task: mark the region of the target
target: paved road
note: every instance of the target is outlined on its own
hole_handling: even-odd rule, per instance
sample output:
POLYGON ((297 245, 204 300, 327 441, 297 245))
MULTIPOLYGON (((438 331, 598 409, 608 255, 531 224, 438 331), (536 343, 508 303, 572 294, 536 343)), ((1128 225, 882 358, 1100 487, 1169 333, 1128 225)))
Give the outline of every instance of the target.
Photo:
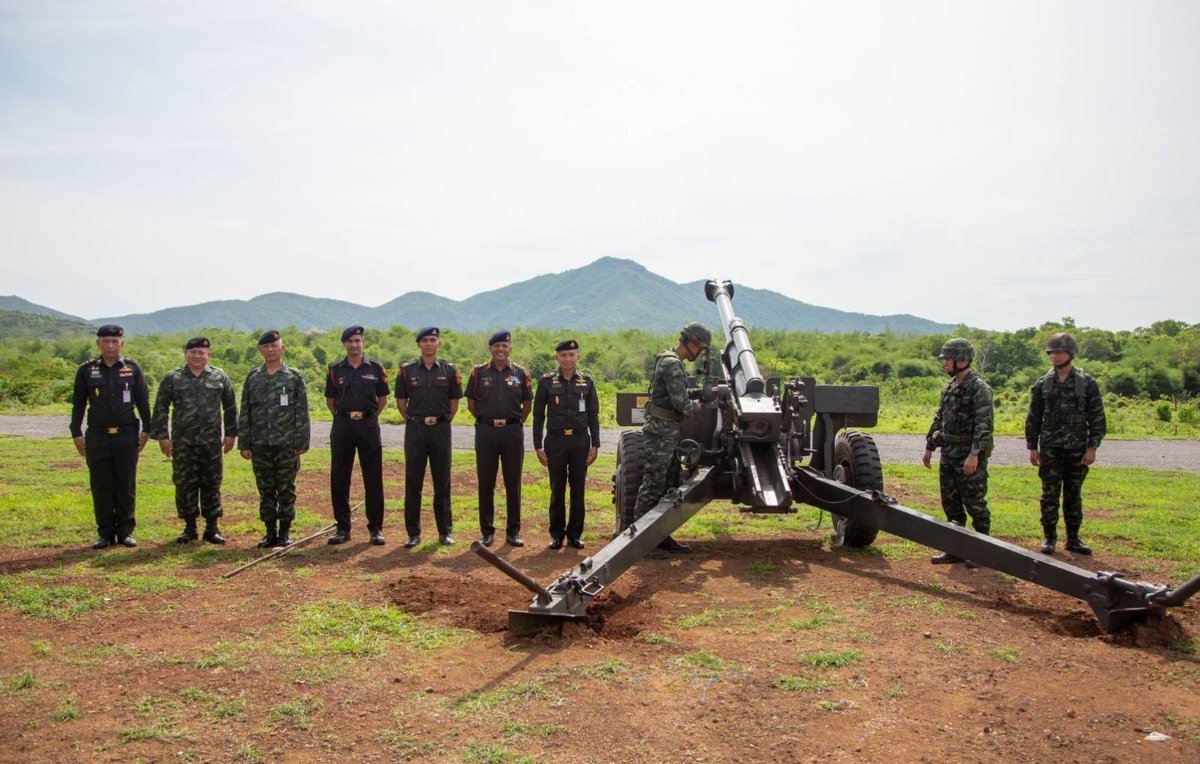
MULTIPOLYGON (((1106 440, 1099 452, 1098 465, 1136 466, 1157 469, 1200 473, 1200 441, 1106 440)), ((68 417, 0 415, 0 434, 40 438, 66 437, 68 431, 68 417)), ((924 437, 913 435, 875 434, 875 439, 884 462, 918 463, 923 452, 924 437)), ((1001 437, 996 439, 996 448, 992 458, 992 464, 1005 465, 1027 464, 1027 454, 1022 437, 1001 437)), ((453 429, 454 449, 467 450, 473 449, 473 425, 455 425, 453 429)), ((403 443, 403 429, 400 425, 386 425, 382 426, 384 446, 401 447, 403 443)), ((604 429, 601 438, 601 452, 614 453, 620 429, 604 429)), ((314 446, 327 444, 330 424, 326 422, 314 422, 313 441, 314 446)), ((526 427, 526 445, 532 449, 530 429, 526 427)))

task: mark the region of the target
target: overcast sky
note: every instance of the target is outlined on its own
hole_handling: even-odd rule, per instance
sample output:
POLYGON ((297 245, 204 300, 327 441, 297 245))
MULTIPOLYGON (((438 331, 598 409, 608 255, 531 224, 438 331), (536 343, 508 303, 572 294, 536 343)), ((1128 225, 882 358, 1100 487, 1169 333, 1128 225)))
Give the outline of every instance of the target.
POLYGON ((457 299, 538 275, 583 266, 605 255, 631 259, 674 281, 718 277, 844 310, 917 316, 1009 330, 1071 315, 1080 324, 1126 330, 1164 318, 1200 321, 1200 2, 963 2, 432 2, 0 0, 0 291, 89 318, 284 290, 377 306, 407 291, 424 290, 457 299))

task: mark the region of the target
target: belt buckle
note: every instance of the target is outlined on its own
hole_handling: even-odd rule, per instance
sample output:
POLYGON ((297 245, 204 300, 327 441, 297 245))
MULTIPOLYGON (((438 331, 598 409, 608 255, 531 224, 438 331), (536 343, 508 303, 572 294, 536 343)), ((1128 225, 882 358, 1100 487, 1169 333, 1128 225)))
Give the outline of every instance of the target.
POLYGON ((348 413, 350 420, 361 420, 363 417, 363 411, 350 411, 348 413))
POLYGON ((502 427, 507 425, 507 419, 492 419, 492 425, 495 427, 502 427))
POLYGON ((428 426, 432 426, 437 424, 439 420, 437 416, 428 416, 423 418, 424 424, 428 426))
POLYGON ((565 436, 571 436, 575 433, 574 432, 573 428, 567 428, 563 430, 562 434, 565 436))
POLYGON ((119 433, 120 429, 119 427, 107 427, 106 430, 107 434, 111 435, 115 435, 119 433))

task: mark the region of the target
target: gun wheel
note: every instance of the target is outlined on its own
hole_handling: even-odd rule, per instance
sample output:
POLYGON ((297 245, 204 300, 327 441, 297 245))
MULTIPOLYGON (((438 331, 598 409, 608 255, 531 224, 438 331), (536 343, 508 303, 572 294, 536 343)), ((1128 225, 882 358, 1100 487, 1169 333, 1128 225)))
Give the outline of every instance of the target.
POLYGON ((618 441, 615 472, 613 478, 613 502, 615 506, 615 524, 614 535, 619 534, 633 522, 638 492, 642 482, 644 470, 644 456, 641 430, 631 430, 622 432, 618 441))
MULTIPOLYGON (((832 474, 834 480, 861 490, 883 490, 883 474, 881 461, 874 439, 864 433, 852 430, 839 433, 835 442, 833 451, 834 467, 832 474)), ((868 546, 875 541, 879 530, 875 528, 834 514, 835 545, 859 548, 868 546)))

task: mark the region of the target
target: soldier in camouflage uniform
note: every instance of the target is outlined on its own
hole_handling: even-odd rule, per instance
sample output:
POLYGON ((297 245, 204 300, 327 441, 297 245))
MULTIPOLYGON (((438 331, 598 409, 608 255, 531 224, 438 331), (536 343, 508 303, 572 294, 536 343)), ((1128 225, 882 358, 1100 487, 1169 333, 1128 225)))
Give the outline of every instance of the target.
MULTIPOLYGON (((683 327, 676 348, 658 353, 650 386, 649 400, 645 408, 645 419, 642 444, 645 458, 642 482, 638 492, 634 516, 641 517, 658 503, 666 493, 669 469, 676 458, 676 448, 680 439, 680 421, 698 411, 700 403, 689 400, 687 388, 687 374, 682 360, 695 361, 711 344, 711 332, 701 324, 694 322, 683 327)), ((685 553, 691 549, 668 536, 651 556, 661 557, 664 552, 685 553)))
POLYGON ((211 354, 209 338, 197 337, 187 341, 184 352, 185 365, 168 373, 158 388, 152 418, 152 437, 158 440, 163 454, 172 461, 178 516, 185 521, 185 529, 175 542, 187 543, 198 538, 196 524, 197 516, 202 514, 207 522, 203 540, 215 544, 225 544, 218 527, 218 519, 222 514, 220 491, 223 474, 223 455, 234 448, 238 422, 233 383, 223 371, 209 365, 211 354))
POLYGON ((278 331, 271 330, 260 337, 257 347, 265 362, 250 372, 243 385, 241 411, 238 427, 238 448, 242 457, 251 460, 260 499, 259 512, 267 531, 257 547, 285 547, 291 545, 290 528, 294 520, 296 496, 295 479, 300 467, 300 456, 310 448, 310 423, 306 384, 303 374, 283 363, 284 344, 278 331))
POLYGON ((1078 538, 1083 518, 1081 488, 1106 432, 1106 419, 1099 387, 1094 378, 1073 366, 1073 359, 1078 351, 1077 343, 1069 333, 1061 332, 1048 337, 1045 349, 1054 367, 1034 384, 1025 425, 1025 434, 1030 463, 1038 468, 1042 483, 1041 512, 1044 540, 1040 548, 1043 553, 1053 554, 1056 542, 1060 492, 1062 496, 1062 511, 1067 533, 1066 550, 1089 556, 1093 551, 1078 538))
MULTIPOLYGON (((971 367, 974 356, 974 349, 966 339, 956 338, 945 343, 938 356, 951 379, 942 392, 940 404, 927 435, 927 441, 922 462, 927 469, 931 466, 932 452, 940 446, 942 450, 939 469, 939 477, 942 505, 948 521, 964 527, 969 514, 975 532, 986 535, 990 532, 990 512, 986 501, 987 487, 987 462, 993 447, 993 400, 991 388, 971 367)), ((932 564, 951 564, 965 561, 956 555, 942 553, 931 557, 932 564)), ((976 567, 974 563, 965 560, 968 567, 976 567)))

